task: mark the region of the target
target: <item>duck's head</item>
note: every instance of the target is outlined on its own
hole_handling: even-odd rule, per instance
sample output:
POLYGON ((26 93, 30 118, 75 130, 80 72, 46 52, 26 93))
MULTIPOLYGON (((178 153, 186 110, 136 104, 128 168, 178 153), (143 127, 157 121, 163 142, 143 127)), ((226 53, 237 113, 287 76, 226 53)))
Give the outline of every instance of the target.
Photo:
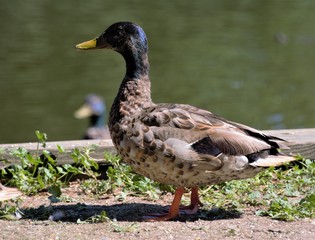
POLYGON ((147 40, 146 35, 142 28, 134 23, 128 22, 119 22, 113 24, 104 31, 101 35, 96 38, 76 45, 76 48, 81 50, 100 49, 104 48, 108 49, 112 49, 122 54, 132 51, 136 49, 137 51, 141 50, 141 52, 146 52, 148 47, 147 44, 147 40))
POLYGON ((90 118, 90 124, 91 126, 102 127, 104 126, 104 121, 106 109, 105 104, 103 100, 100 96, 94 94, 90 94, 86 96, 84 103, 76 112, 75 110, 74 116, 79 119, 86 118, 90 118))
POLYGON ((148 50, 147 38, 145 33, 141 27, 133 23, 129 22, 119 22, 113 24, 104 31, 100 36, 96 38, 76 45, 76 48, 81 50, 98 49, 110 49, 114 50, 119 53, 123 56, 126 62, 126 75, 131 79, 139 79, 144 76, 147 76, 149 72, 149 66, 147 54, 148 50))

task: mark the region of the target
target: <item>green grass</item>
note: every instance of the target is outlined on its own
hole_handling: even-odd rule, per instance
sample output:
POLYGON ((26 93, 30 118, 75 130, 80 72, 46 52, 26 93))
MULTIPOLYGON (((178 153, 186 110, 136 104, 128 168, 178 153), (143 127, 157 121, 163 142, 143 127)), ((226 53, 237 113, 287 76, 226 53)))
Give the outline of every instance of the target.
POLYGON ((212 206, 220 208, 228 208, 241 210, 250 207, 255 207, 257 210, 256 214, 263 216, 268 216, 274 219, 290 221, 302 218, 315 218, 315 163, 310 160, 301 160, 301 166, 291 164, 287 170, 270 168, 257 175, 253 178, 244 180, 236 180, 202 189, 203 200, 212 206))
MULTIPOLYGON (((70 154, 75 164, 66 164, 62 166, 57 166, 55 157, 48 150, 39 151, 34 157, 24 149, 19 148, 10 153, 21 160, 20 164, 6 169, 2 169, 0 177, 8 182, 10 186, 15 186, 28 195, 36 194, 41 191, 49 191, 52 195, 50 199, 62 200, 61 189, 69 184, 73 176, 80 174, 87 175, 89 179, 82 181, 80 187, 83 192, 97 197, 106 194, 114 194, 117 200, 124 201, 129 195, 143 197, 149 199, 156 199, 166 192, 173 192, 175 188, 157 183, 133 172, 131 167, 121 162, 120 158, 106 153, 104 157, 111 165, 107 171, 108 180, 98 180, 98 164, 89 156, 93 149, 74 149, 70 154)), ((249 208, 254 209, 259 216, 268 216, 274 219, 290 221, 302 218, 315 218, 315 165, 314 161, 304 159, 299 166, 292 164, 285 169, 281 168, 270 168, 250 179, 232 181, 217 185, 202 188, 200 192, 203 202, 206 203, 206 207, 242 211, 249 208)), ((0 204, 0 217, 7 216, 18 210, 18 202, 5 202, 0 204)), ((36 131, 38 139, 38 144, 44 147, 47 139, 47 135, 36 131)), ((90 222, 107 221, 107 213, 102 213, 90 219, 90 222)), ((59 145, 59 152, 64 152, 63 148, 59 145)), ((188 197, 183 199, 188 202, 188 197)))
POLYGON ((17 220, 21 218, 23 214, 19 209, 19 204, 21 203, 21 199, 16 199, 9 200, 2 202, 0 200, 0 219, 11 220, 17 220))
MULTIPOLYGON (((74 149, 70 155, 73 160, 74 164, 65 164, 61 166, 57 166, 57 161, 55 156, 45 149, 41 151, 37 150, 36 154, 32 155, 26 149, 18 148, 10 152, 11 155, 19 159, 20 163, 1 170, 0 176, 2 180, 8 182, 9 185, 17 187, 27 195, 35 194, 41 191, 48 190, 55 197, 59 197, 61 193, 61 188, 68 185, 73 177, 80 174, 85 175, 91 178, 96 179, 99 174, 97 173, 98 165, 94 160, 89 157, 90 152, 94 149, 74 149)), ((46 134, 36 131, 36 135, 38 139, 38 150, 40 144, 45 148, 47 138, 46 134)), ((63 146, 58 146, 58 151, 63 154, 64 151, 63 146)))

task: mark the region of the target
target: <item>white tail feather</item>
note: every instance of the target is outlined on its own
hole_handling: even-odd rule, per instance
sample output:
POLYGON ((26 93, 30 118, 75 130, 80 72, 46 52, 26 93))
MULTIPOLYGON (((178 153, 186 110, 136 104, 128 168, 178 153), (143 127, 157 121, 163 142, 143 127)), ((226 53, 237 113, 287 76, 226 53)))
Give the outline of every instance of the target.
POLYGON ((265 167, 278 166, 282 165, 287 162, 296 161, 297 159, 297 158, 290 156, 272 156, 272 155, 265 158, 260 158, 254 162, 249 164, 249 165, 257 167, 265 167))

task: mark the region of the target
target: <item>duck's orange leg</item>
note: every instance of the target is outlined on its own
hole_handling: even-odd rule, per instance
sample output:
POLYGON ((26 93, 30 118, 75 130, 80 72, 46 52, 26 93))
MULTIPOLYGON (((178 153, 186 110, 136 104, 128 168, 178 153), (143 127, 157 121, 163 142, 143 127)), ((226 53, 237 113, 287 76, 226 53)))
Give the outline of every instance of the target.
POLYGON ((200 188, 196 187, 193 187, 191 190, 191 201, 190 205, 186 206, 180 206, 179 211, 180 209, 180 213, 189 214, 194 214, 198 212, 199 206, 201 206, 203 205, 200 200, 199 198, 198 189, 200 188))
POLYGON ((169 209, 168 213, 154 213, 144 217, 144 220, 147 221, 167 221, 176 218, 178 215, 179 217, 179 209, 181 199, 184 192, 184 188, 182 187, 180 187, 176 189, 174 198, 172 203, 169 209))

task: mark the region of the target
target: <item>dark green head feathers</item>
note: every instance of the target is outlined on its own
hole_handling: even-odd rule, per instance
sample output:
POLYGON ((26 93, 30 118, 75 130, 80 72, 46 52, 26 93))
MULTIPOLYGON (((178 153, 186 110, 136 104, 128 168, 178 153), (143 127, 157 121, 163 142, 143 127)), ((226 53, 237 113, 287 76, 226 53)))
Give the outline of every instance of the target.
POLYGON ((138 78, 141 76, 148 74, 149 66, 147 59, 148 46, 147 42, 147 38, 145 33, 141 27, 133 23, 129 22, 119 22, 113 24, 109 27, 98 37, 92 40, 84 42, 80 44, 76 45, 76 48, 81 50, 98 49, 104 48, 107 49, 111 49, 121 54, 124 58, 126 62, 127 68, 127 73, 126 75, 132 78, 138 78))

